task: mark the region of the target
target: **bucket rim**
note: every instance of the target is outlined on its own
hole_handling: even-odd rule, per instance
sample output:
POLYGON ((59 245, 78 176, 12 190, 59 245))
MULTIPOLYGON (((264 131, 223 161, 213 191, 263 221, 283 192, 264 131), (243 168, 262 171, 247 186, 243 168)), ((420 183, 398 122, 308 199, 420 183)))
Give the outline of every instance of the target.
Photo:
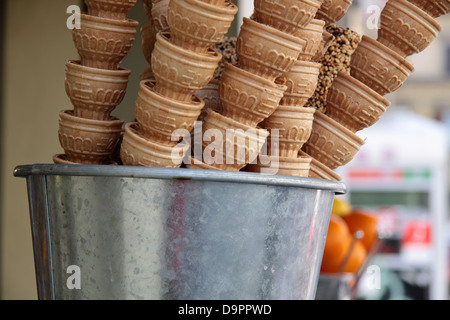
POLYGON ((27 178, 31 176, 85 176, 108 177, 131 178, 141 178, 173 180, 222 182, 279 186, 303 188, 332 191, 336 194, 346 194, 347 188, 343 182, 313 178, 278 175, 263 175, 258 173, 246 172, 219 171, 199 169, 146 167, 115 165, 81 165, 59 164, 33 164, 31 165, 21 165, 16 167, 13 173, 15 177, 20 177, 27 178))

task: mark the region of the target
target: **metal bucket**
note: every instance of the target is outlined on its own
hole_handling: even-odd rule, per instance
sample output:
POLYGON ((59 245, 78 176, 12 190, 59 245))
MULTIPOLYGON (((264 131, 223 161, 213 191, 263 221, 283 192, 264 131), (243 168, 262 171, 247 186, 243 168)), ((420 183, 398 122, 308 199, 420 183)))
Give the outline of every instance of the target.
POLYGON ((93 166, 37 164, 17 167, 13 173, 18 177, 26 177, 27 181, 39 299, 231 299, 314 299, 334 194, 345 193, 345 185, 339 182, 286 176, 272 176, 241 172, 113 166, 93 166))

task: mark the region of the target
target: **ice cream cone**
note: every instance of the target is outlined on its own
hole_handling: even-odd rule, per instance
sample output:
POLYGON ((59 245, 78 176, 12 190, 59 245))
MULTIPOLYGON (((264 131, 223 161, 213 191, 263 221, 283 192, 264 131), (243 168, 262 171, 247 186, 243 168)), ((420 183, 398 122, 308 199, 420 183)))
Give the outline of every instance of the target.
POLYGON ((321 41, 319 45, 318 49, 310 61, 315 62, 316 62, 320 61, 327 51, 330 46, 332 42, 335 38, 333 34, 330 33, 324 29, 322 35, 321 41))
POLYGON ((240 171, 245 165, 254 161, 265 143, 269 134, 266 130, 244 125, 232 119, 223 116, 211 110, 207 110, 207 115, 203 124, 203 162, 222 170, 240 171))
POLYGON ((292 176, 305 177, 309 177, 309 174, 311 162, 311 157, 307 156, 303 157, 282 157, 274 158, 263 163, 258 156, 258 162, 254 164, 249 164, 246 168, 248 172, 252 172, 266 174, 272 174, 292 176))
POLYGON ((88 13, 89 15, 101 17, 111 19, 125 20, 127 14, 131 8, 135 5, 137 0, 84 0, 85 3, 88 9, 88 13))
POLYGON ((151 61, 151 56, 155 45, 156 39, 156 33, 153 27, 153 26, 152 22, 147 22, 141 27, 142 47, 144 56, 146 60, 150 65, 151 61))
POLYGON ((381 13, 380 20, 380 28, 378 31, 378 41, 402 56, 406 57, 422 51, 435 39, 442 28, 433 17, 429 15, 424 11, 406 0, 389 0, 386 4, 381 13))
POLYGON ((81 64, 88 67, 102 69, 117 70, 120 63, 130 50, 135 39, 135 35, 137 30, 138 22, 130 19, 124 20, 116 20, 81 14, 81 29, 73 28, 73 39, 77 50, 81 58, 81 64))
POLYGON ((348 9, 352 3, 352 0, 324 0, 322 4, 318 10, 315 18, 318 19, 324 20, 326 25, 327 26, 336 22, 342 19, 348 10, 348 9))
POLYGON ((199 116, 204 106, 204 102, 195 95, 189 103, 175 101, 159 94, 154 89, 155 84, 154 81, 141 81, 135 108, 135 113, 136 119, 139 124, 140 134, 145 138, 157 143, 169 146, 175 146, 184 137, 177 134, 182 132, 177 130, 184 130, 189 134, 194 127, 195 122, 199 116))
POLYGON ((388 100, 361 82, 346 73, 341 71, 335 79, 327 94, 327 104, 326 115, 327 115, 355 133, 363 129, 371 126, 377 122, 390 104, 388 100))
POLYGON ((147 68, 141 73, 140 78, 141 82, 143 80, 153 80, 155 79, 152 68, 151 66, 147 68))
POLYGON ((224 7, 228 5, 228 0, 199 0, 205 3, 207 3, 215 6, 224 7))
POLYGON ((260 127, 271 132, 271 139, 267 140, 268 148, 268 154, 275 154, 277 150, 280 157, 296 157, 303 145, 310 137, 315 113, 316 109, 311 108, 284 106, 280 105, 272 115, 261 123, 260 127), (272 142, 274 134, 274 130, 278 130, 278 144, 273 145, 272 142), (276 147, 276 151, 272 149, 276 147))
POLYGON ((310 178, 325 179, 323 180, 341 181, 342 177, 338 174, 320 162, 310 156, 304 152, 300 150, 299 152, 299 156, 306 156, 311 158, 311 161, 309 175, 310 178))
POLYGON ((321 112, 316 112, 315 115, 312 128, 312 132, 308 141, 303 145, 302 150, 312 157, 333 170, 350 162, 365 142, 359 137, 336 121, 321 112))
POLYGON ((189 169, 194 169, 211 170, 215 170, 215 171, 219 170, 219 169, 213 166, 207 164, 201 161, 195 159, 191 157, 188 158, 188 163, 186 164, 186 168, 189 169))
POLYGON ((322 4, 322 0, 286 0, 282 1, 268 0, 254 0, 254 14, 256 21, 270 26, 287 33, 295 35, 298 29, 307 26, 315 16, 317 11, 322 4))
POLYGON ((155 48, 153 51, 151 65, 156 81, 156 85, 155 90, 166 97, 181 101, 190 102, 193 94, 208 84, 212 79, 215 71, 222 56, 218 51, 211 48, 206 55, 195 53, 170 43, 170 33, 158 33, 155 48))
POLYGON ((310 97, 313 95, 317 86, 320 69, 322 65, 319 63, 297 60, 289 72, 285 74, 287 89, 284 93, 283 97, 280 102, 281 105, 293 106, 297 106, 301 107, 305 105, 310 97))
POLYGON ((123 120, 113 117, 108 121, 100 121, 75 117, 72 110, 60 112, 59 130, 58 134, 60 143, 65 152, 68 161, 83 164, 109 164, 111 161, 111 156, 120 140, 122 130, 123 120))
POLYGON ((156 33, 160 32, 161 31, 165 32, 170 31, 170 28, 168 22, 167 16, 167 12, 170 1, 171 0, 159 0, 161 1, 154 2, 151 9, 152 20, 156 33))
POLYGON ((221 80, 219 92, 224 116, 228 117, 246 125, 253 127, 271 115, 278 106, 280 101, 287 87, 284 84, 284 80, 279 84, 270 81, 266 79, 234 66, 230 64, 226 64, 221 80))
POLYGON ((212 46, 221 41, 223 37, 228 31, 238 10, 237 6, 228 1, 226 6, 219 6, 198 0, 171 0, 168 9, 167 14, 171 35, 171 42, 178 46, 194 52, 205 54, 212 46))
POLYGON ((448 0, 407 0, 411 3, 415 5, 426 12, 431 16, 434 18, 440 17, 440 16, 448 14, 450 11, 450 1, 448 0))
POLYGON ((212 79, 206 86, 195 93, 195 97, 196 96, 204 101, 205 105, 197 121, 203 121, 206 116, 207 110, 210 109, 218 113, 222 113, 222 107, 219 94, 219 86, 220 82, 218 80, 212 79))
MULTIPOLYGON (((67 160, 68 158, 66 154, 55 154, 52 159, 55 164, 59 164, 74 165, 80 165, 80 163, 78 163, 67 160)), ((111 160, 111 162, 103 164, 106 165, 118 165, 118 163, 113 160, 111 160)))
POLYGON ((127 166, 163 167, 177 168, 181 166, 184 157, 190 145, 183 145, 172 147, 159 144, 148 140, 139 135, 139 124, 137 123, 131 122, 126 124, 125 131, 121 148, 121 159, 123 164, 127 166))
POLYGON ((109 120, 111 113, 122 101, 126 93, 128 81, 131 71, 126 69, 110 70, 92 68, 81 65, 79 61, 66 61, 66 67, 65 86, 66 92, 74 107, 74 115, 78 117, 96 120, 109 120))
POLYGON ((371 88, 383 96, 397 90, 402 86, 404 82, 414 70, 413 65, 397 53, 375 40, 363 34, 361 41, 352 56, 351 61, 351 75, 371 88))
POLYGON ((123 125, 122 130, 120 136, 119 141, 111 156, 112 162, 112 164, 120 165, 124 165, 123 164, 120 158, 120 153, 121 145, 123 140, 124 132, 124 127, 123 125))
POLYGON ((240 68, 272 81, 289 71, 306 44, 306 40, 293 36, 274 28, 250 19, 244 17, 240 32, 237 39, 236 50, 239 57, 240 68))
POLYGON ((79 163, 77 163, 70 161, 67 160, 67 155, 63 154, 57 154, 53 156, 53 159, 52 159, 55 164, 62 164, 75 165, 79 165, 79 163))
MULTIPOLYGON (((212 169, 213 168, 218 171, 225 171, 236 172, 240 171, 244 168, 245 168, 247 164, 238 162, 235 160, 227 163, 225 160, 220 160, 222 161, 216 162, 214 159, 212 163, 213 164, 209 164, 204 162, 202 164, 203 166, 207 165, 208 166, 212 169)), ((218 152, 217 152, 215 156, 222 159, 226 159, 226 155, 222 153, 218 152)))
POLYGON ((300 38, 306 40, 306 44, 300 54, 298 59, 306 61, 310 61, 312 58, 318 51, 323 40, 323 34, 325 22, 322 20, 317 19, 313 19, 309 24, 304 27, 298 29, 295 35, 300 38))

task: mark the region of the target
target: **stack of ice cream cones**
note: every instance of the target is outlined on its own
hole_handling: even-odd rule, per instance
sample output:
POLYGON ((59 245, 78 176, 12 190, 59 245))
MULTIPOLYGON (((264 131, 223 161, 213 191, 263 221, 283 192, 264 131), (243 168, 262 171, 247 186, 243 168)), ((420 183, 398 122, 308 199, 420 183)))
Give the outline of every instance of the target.
MULTIPOLYGON (((414 66, 405 59, 409 56, 420 52, 426 48, 441 30, 440 25, 431 16, 414 4, 405 0, 389 0, 381 13, 380 26, 377 41, 363 34, 361 40, 351 58, 350 67, 350 74, 341 71, 333 81, 326 98, 326 112, 316 114, 310 139, 305 143, 300 154, 308 154, 321 164, 317 169, 314 175, 318 178, 336 179, 336 175, 331 171, 351 161, 364 143, 362 139, 355 134, 359 131, 373 125, 379 120, 390 104, 384 96, 399 89, 414 70, 414 66)), ((432 10, 430 6, 426 7, 435 15, 449 12, 442 6, 435 6, 432 10)))
POLYGON ((154 79, 151 63, 151 59, 156 40, 156 34, 161 31, 166 32, 170 31, 167 16, 167 12, 170 0, 143 0, 145 14, 148 20, 141 28, 141 32, 142 48, 144 56, 149 65, 142 73, 140 77, 143 80, 154 79))
POLYGON ((58 133, 60 144, 64 150, 64 154, 54 155, 54 163, 65 164, 97 164, 104 165, 116 163, 114 156, 121 141, 123 121, 117 117, 111 116, 111 112, 120 104, 124 97, 126 92, 130 71, 119 66, 133 45, 138 22, 126 18, 126 14, 135 4, 137 0, 85 0, 89 13, 80 15, 80 28, 73 29, 73 40, 81 59, 77 61, 73 60, 66 61, 66 75, 65 84, 66 92, 73 105, 74 109, 60 112, 59 131, 58 133))
POLYGON ((436 18, 440 17, 440 16, 448 14, 450 11, 450 2, 447 0, 436 0, 432 1, 426 0, 409 0, 409 2, 415 5, 430 15, 431 17, 436 18))
POLYGON ((389 0, 381 13, 380 26, 376 40, 364 35, 358 39, 349 56, 347 67, 335 71, 326 91, 323 109, 313 107, 312 98, 317 90, 323 66, 321 62, 335 34, 332 24, 342 19, 351 4, 352 0, 254 0, 255 12, 251 19, 245 17, 234 47, 239 63, 223 63, 221 52, 213 47, 224 39, 238 9, 228 0, 144 0, 144 8, 149 21, 141 29, 144 55, 150 66, 142 74, 135 110, 135 122, 128 123, 123 131, 123 121, 110 115, 124 97, 130 71, 118 66, 132 46, 138 22, 125 18, 137 0, 85 0, 89 14, 81 14, 81 28, 73 30, 73 38, 81 60, 66 62, 66 91, 75 109, 60 112, 59 139, 65 153, 54 157, 54 163, 103 164, 122 163, 126 165, 168 167, 180 167, 184 159, 189 158, 188 168, 219 170, 263 172, 335 180, 341 179, 333 170, 350 162, 365 142, 356 133, 377 123, 390 104, 384 96, 399 89, 415 69, 406 57, 423 51, 443 29, 434 19, 450 11, 447 1, 407 0, 389 0), (187 155, 191 143, 183 143, 188 136, 201 141, 193 144, 193 152, 187 155), (201 114, 203 124, 196 136, 194 126, 201 114), (221 62, 220 79, 215 77, 221 62))
MULTIPOLYGON (((334 180, 341 180, 340 176, 327 166, 323 164, 324 158, 329 155, 327 154, 320 160, 303 150, 307 148, 306 144, 311 142, 315 135, 315 124, 319 122, 323 119, 328 123, 328 116, 323 114, 325 109, 320 106, 324 103, 317 103, 318 90, 322 96, 322 89, 325 84, 329 86, 328 82, 332 82, 328 74, 335 72, 336 68, 343 68, 344 57, 337 57, 338 52, 333 52, 335 48, 339 48, 341 40, 340 36, 335 35, 333 30, 335 29, 332 24, 343 18, 352 2, 348 0, 324 0, 317 12, 314 19, 316 21, 321 21, 323 26, 322 39, 318 52, 309 60, 313 63, 318 63, 318 75, 314 82, 315 86, 308 94, 303 97, 308 101, 302 102, 304 109, 315 109, 314 118, 311 122, 309 134, 303 142, 298 152, 298 158, 310 158, 310 169, 308 175, 309 177, 334 180)), ((339 123, 336 123, 339 132, 344 129, 339 123)), ((349 139, 342 138, 343 142, 349 139)), ((335 150, 328 150, 333 153, 335 150)), ((346 51, 346 56, 350 53, 346 51)))
POLYGON ((272 74, 268 72, 261 74, 273 82, 274 76, 279 77, 286 80, 286 88, 278 104, 258 126, 267 130, 271 135, 267 142, 267 146, 255 162, 248 165, 247 170, 252 172, 269 173, 308 177, 311 163, 311 157, 298 155, 299 151, 310 136, 315 110, 314 108, 305 108, 304 106, 315 90, 321 64, 312 61, 313 57, 323 50, 324 42, 324 21, 314 18, 323 1, 265 1, 255 0, 255 11, 253 24, 266 24, 272 28, 276 29, 278 33, 284 33, 286 38, 293 38, 304 42, 300 51, 292 60, 291 66, 280 73, 272 74))
POLYGON ((148 21, 144 23, 140 29, 141 35, 141 39, 142 51, 145 59, 149 65, 141 74, 140 77, 141 80, 153 79, 153 73, 151 67, 151 56, 156 40, 156 32, 154 27, 152 11, 153 5, 154 0, 143 0, 143 6, 145 11, 145 15, 148 21))
POLYGON ((164 9, 158 7, 164 7, 162 1, 152 3, 153 27, 157 33, 150 61, 153 77, 141 81, 135 108, 136 122, 128 123, 125 127, 125 131, 120 153, 123 164, 135 166, 164 167, 180 167, 190 144, 182 143, 192 130, 204 106, 204 101, 194 94, 209 84, 222 56, 213 46, 222 39, 230 27, 238 8, 228 0, 214 2, 197 0, 171 0, 164 9))
POLYGON ((450 7, 448 0, 440 2, 447 5, 446 10, 438 11, 430 10, 426 12, 427 6, 423 11, 419 6, 426 3, 434 3, 438 5, 440 1, 421 1, 415 2, 419 7, 408 1, 396 1, 390 0, 383 9, 380 19, 380 26, 377 41, 394 51, 404 58, 422 51, 434 40, 442 29, 433 16, 436 16, 441 13, 447 13, 450 7))
MULTIPOLYGON (((237 40, 236 50, 239 60, 239 66, 226 64, 220 80, 219 93, 222 110, 222 115, 210 110, 205 118, 203 128, 205 133, 214 129, 221 133, 222 138, 219 142, 216 136, 212 143, 210 139, 203 139, 203 164, 195 157, 193 167, 204 168, 205 164, 220 170, 238 171, 246 167, 251 171, 254 166, 262 169, 262 163, 258 159, 270 133, 261 124, 273 114, 280 107, 280 102, 288 88, 286 73, 290 72, 300 55, 309 49, 307 41, 297 34, 309 25, 322 1, 297 0, 293 1, 254 0, 255 10, 254 19, 244 18, 237 40), (209 153, 214 149, 214 154, 209 153)), ((285 168, 277 173, 292 174, 291 166, 297 175, 304 168, 296 163, 288 163, 283 166, 284 162, 276 167, 285 168)))
POLYGON ((324 30, 324 38, 328 35, 328 42, 325 50, 322 55, 313 57, 313 61, 318 61, 321 65, 317 85, 313 94, 309 99, 305 106, 306 107, 312 107, 321 112, 326 112, 326 98, 328 91, 337 75, 341 71, 350 74, 350 63, 351 57, 359 43, 362 37, 356 32, 348 28, 341 27, 335 24, 327 26, 324 30))
MULTIPOLYGON (((236 51, 236 42, 237 38, 233 36, 226 36, 213 47, 222 54, 222 60, 220 61, 213 78, 208 85, 198 91, 196 95, 204 100, 205 105, 199 118, 198 121, 202 122, 210 109, 218 113, 222 113, 222 108, 219 93, 219 89, 220 81, 222 77, 225 67, 228 63, 235 66, 239 66, 238 58, 236 51)), ((194 136, 194 131, 190 133, 194 136)))
POLYGON ((317 19, 323 20, 325 22, 325 26, 328 26, 334 23, 340 21, 344 17, 352 3, 352 0, 324 0, 315 17, 317 19))

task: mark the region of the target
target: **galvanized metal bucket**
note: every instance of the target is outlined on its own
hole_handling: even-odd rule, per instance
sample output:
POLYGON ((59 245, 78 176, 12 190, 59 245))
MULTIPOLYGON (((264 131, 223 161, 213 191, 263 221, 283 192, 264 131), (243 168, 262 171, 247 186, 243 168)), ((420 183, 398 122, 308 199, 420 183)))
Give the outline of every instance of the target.
POLYGON ((27 181, 39 299, 173 299, 314 299, 334 194, 346 192, 344 184, 339 182, 286 176, 272 176, 241 172, 225 172, 201 170, 109 166, 37 164, 17 167, 13 173, 18 177, 26 177, 27 181))

